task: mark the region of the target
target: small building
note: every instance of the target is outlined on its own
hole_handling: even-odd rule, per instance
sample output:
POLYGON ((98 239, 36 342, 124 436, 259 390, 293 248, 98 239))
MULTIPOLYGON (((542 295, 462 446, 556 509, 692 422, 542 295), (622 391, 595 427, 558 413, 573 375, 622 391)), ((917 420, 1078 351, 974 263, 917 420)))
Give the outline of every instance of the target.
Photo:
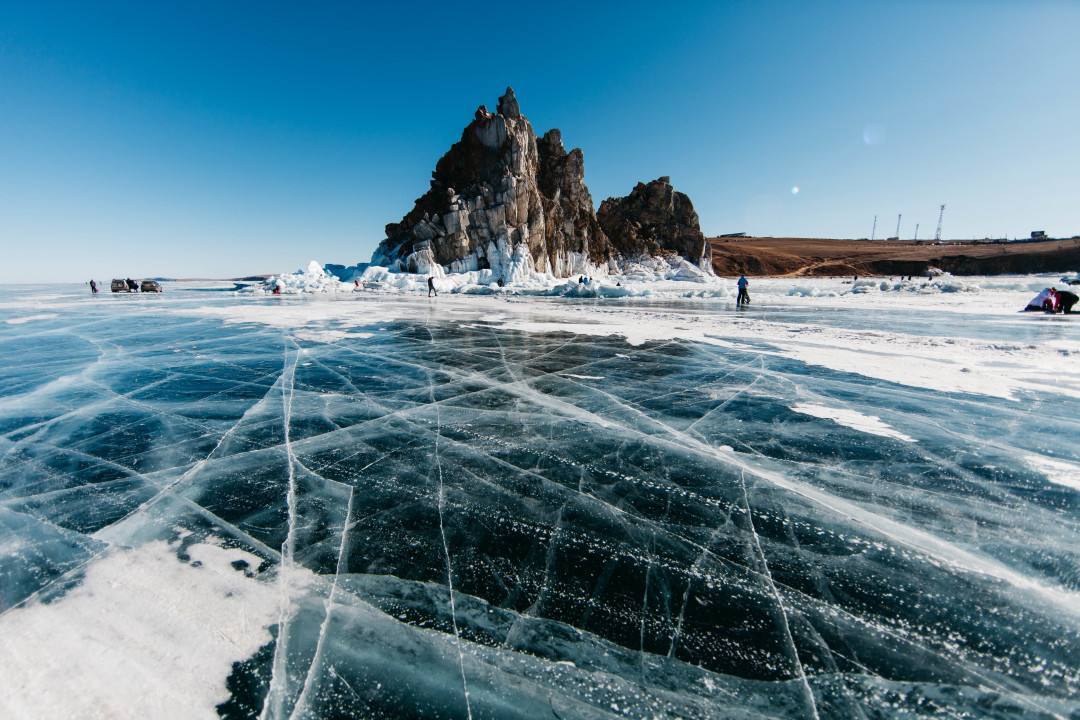
POLYGON ((1047 235, 1045 231, 1039 230, 1035 230, 1030 233, 1031 240, 1042 240, 1047 239, 1047 235))

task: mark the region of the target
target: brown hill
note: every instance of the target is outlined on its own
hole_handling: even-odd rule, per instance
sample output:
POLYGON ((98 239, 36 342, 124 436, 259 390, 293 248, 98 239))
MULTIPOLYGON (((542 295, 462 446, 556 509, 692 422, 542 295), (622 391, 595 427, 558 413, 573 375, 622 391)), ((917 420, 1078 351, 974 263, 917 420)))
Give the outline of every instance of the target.
POLYGON ((996 243, 969 241, 917 242, 798 238, 749 237, 709 237, 714 269, 719 276, 736 274, 809 276, 880 275, 916 275, 925 273, 928 267, 936 267, 958 275, 1051 272, 1080 270, 1080 238, 1050 240, 1037 242, 996 243))

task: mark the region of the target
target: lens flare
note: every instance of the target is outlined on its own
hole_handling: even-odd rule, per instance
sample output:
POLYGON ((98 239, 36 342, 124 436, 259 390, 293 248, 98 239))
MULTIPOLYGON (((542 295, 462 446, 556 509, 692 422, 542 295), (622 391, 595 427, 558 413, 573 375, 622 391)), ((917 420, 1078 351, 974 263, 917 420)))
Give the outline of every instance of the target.
POLYGON ((882 144, 885 141, 886 135, 885 127, 881 124, 877 123, 867 123, 863 129, 862 138, 865 145, 870 146, 882 144))

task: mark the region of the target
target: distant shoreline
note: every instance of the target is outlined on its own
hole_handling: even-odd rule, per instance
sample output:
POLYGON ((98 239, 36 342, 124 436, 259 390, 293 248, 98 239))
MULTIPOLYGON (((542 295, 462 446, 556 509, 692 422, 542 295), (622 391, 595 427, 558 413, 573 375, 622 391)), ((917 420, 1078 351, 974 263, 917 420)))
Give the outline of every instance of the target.
POLYGON ((710 241, 713 268, 717 275, 735 275, 742 273, 764 276, 787 276, 840 277, 852 275, 922 275, 933 267, 958 275, 986 275, 1066 272, 1080 269, 1080 238, 1004 242, 970 240, 930 241, 773 237, 711 237, 710 241))
MULTIPOLYGON (((989 240, 922 240, 918 241, 752 236, 716 236, 707 238, 712 252, 712 267, 717 276, 732 277, 742 274, 771 277, 821 277, 925 275, 930 268, 936 268, 958 275, 979 275, 1030 274, 1080 271, 1080 237, 1006 242, 989 240)), ((263 282, 276 274, 267 273, 232 277, 182 277, 151 276, 144 278, 163 282, 222 282, 245 283, 263 282)), ((9 282, 4 285, 47 285, 56 283, 43 282, 9 282)), ((98 278, 99 284, 107 284, 111 278, 98 278)), ((68 282, 86 285, 86 280, 68 282)))

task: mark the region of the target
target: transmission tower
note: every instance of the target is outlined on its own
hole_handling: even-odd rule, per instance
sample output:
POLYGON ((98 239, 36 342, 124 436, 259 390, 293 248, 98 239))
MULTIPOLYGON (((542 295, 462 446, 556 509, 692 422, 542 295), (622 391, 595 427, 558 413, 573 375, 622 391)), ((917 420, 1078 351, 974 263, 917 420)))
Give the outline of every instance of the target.
POLYGON ((935 240, 940 242, 941 238, 942 222, 945 204, 940 205, 939 217, 937 227, 935 235, 935 240))
POLYGON ((871 241, 875 240, 877 217, 875 214, 873 222, 873 227, 871 235, 871 241))

